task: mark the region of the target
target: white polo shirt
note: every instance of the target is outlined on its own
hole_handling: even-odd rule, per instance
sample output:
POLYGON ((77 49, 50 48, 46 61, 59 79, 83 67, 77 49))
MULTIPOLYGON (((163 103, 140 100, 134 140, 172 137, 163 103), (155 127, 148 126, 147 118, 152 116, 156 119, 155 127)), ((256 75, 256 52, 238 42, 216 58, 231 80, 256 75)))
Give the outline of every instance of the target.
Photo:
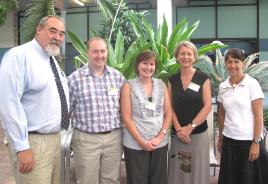
MULTIPOLYGON (((253 140, 254 134, 254 120, 251 103, 252 101, 257 99, 264 98, 263 92, 257 80, 253 78, 246 74, 242 82, 234 88, 232 88, 229 82, 229 78, 225 81, 220 84, 219 89, 218 98, 217 100, 222 103, 225 111, 225 119, 224 124, 223 135, 229 138, 237 140, 253 140)), ((259 136, 263 137, 262 134, 259 136)))

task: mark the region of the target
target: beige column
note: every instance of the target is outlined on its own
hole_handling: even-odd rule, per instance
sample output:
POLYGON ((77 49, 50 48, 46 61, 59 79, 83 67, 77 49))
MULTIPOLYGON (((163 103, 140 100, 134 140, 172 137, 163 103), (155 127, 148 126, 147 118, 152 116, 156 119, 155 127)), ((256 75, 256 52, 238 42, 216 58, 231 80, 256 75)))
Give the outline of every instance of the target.
POLYGON ((158 25, 163 23, 163 16, 165 16, 169 30, 169 35, 171 34, 172 28, 172 0, 157 0, 157 23, 158 25))

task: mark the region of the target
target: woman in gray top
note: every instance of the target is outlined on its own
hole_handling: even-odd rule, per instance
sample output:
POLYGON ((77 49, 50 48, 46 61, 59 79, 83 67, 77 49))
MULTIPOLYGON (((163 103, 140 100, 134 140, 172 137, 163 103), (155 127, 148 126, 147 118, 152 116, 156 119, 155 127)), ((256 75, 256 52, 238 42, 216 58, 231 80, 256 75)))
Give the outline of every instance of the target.
POLYGON ((154 53, 150 51, 144 51, 138 55, 135 64, 136 78, 128 81, 123 86, 121 92, 121 113, 125 127, 124 131, 123 142, 126 166, 127 178, 127 184, 146 184, 150 183, 165 184, 167 183, 167 150, 168 138, 167 129, 169 128, 171 120, 172 112, 168 93, 166 85, 159 79, 154 78, 153 76, 156 70, 156 57, 154 53))

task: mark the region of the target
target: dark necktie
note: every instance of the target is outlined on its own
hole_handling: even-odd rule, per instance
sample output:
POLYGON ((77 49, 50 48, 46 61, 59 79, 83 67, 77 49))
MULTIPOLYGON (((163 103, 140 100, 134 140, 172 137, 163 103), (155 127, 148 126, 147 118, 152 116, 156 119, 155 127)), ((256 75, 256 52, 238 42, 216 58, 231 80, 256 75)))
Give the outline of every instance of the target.
POLYGON ((50 55, 50 65, 52 69, 54 76, 56 84, 60 98, 61 104, 61 123, 64 129, 67 130, 68 130, 69 124, 69 119, 67 103, 66 98, 62 84, 57 70, 56 66, 52 57, 50 55))

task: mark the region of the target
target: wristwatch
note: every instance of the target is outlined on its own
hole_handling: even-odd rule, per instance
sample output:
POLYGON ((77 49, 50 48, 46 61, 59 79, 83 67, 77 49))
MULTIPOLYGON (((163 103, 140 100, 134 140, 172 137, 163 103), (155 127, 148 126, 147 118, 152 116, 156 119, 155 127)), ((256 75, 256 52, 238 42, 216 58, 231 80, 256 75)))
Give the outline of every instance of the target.
POLYGON ((254 143, 259 144, 261 142, 261 138, 257 138, 253 140, 254 143))
POLYGON ((192 128, 196 128, 197 126, 195 123, 191 123, 192 128))
POLYGON ((161 131, 165 136, 167 134, 167 130, 165 129, 161 129, 161 131))

